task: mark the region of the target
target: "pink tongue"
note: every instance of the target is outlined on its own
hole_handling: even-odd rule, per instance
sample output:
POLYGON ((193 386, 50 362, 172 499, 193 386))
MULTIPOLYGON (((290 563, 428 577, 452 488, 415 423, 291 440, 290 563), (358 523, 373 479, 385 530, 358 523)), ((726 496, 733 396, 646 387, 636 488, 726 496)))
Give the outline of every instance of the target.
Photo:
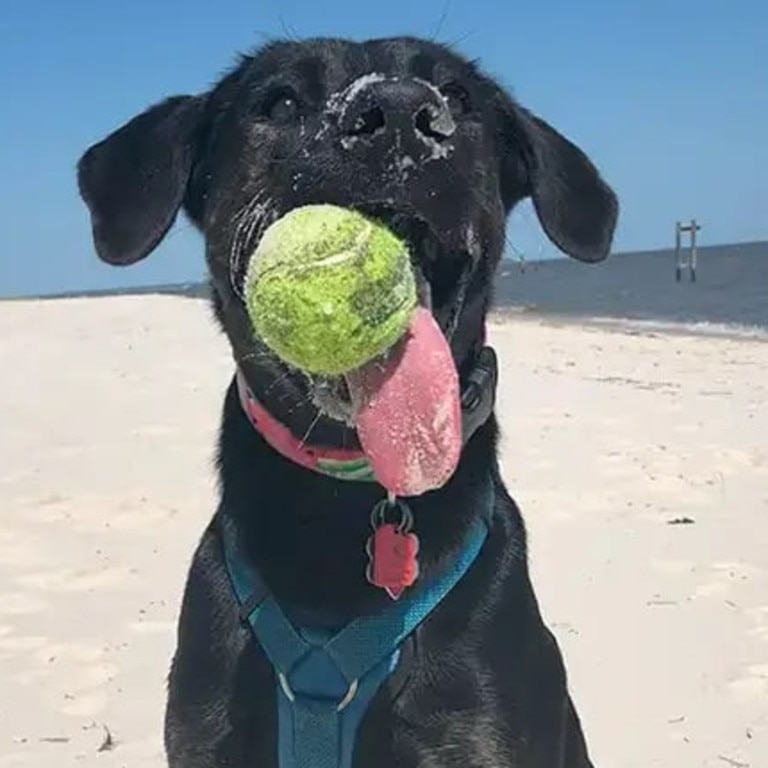
POLYGON ((449 345, 429 310, 418 308, 405 337, 384 359, 378 359, 347 375, 346 379, 356 412, 356 426, 359 439, 378 481, 388 490, 400 496, 415 496, 444 485, 456 469, 461 452, 462 432, 459 382, 449 345))

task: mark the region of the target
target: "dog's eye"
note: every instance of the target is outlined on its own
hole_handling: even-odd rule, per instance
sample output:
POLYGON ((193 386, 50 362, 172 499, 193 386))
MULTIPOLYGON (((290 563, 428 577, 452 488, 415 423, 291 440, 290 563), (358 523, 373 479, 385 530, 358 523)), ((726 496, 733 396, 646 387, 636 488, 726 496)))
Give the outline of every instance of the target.
POLYGON ((283 90, 273 95, 269 100, 265 106, 265 113, 270 120, 279 123, 289 123, 295 120, 299 114, 299 104, 298 100, 294 94, 288 91, 283 90))
POLYGON ((471 105, 469 95, 466 89, 456 82, 450 82, 443 85, 440 90, 448 105, 451 112, 456 116, 466 115, 471 110, 471 105))

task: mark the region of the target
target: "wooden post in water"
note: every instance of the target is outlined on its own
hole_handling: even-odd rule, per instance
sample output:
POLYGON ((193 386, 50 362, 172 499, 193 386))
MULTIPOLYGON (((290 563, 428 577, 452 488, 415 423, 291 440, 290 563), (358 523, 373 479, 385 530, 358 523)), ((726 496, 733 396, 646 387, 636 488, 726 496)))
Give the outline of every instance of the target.
POLYGON ((689 268, 690 282, 696 282, 697 258, 697 233, 701 230, 701 226, 696 219, 692 219, 689 224, 683 224, 678 221, 675 227, 675 275, 677 283, 681 281, 683 269, 687 266, 689 268), (682 234, 689 234, 689 257, 686 261, 683 254, 682 241, 682 234))
POLYGON ((691 244, 690 269, 691 282, 696 282, 697 257, 697 233, 700 228, 696 220, 692 219, 690 226, 690 240, 691 244))

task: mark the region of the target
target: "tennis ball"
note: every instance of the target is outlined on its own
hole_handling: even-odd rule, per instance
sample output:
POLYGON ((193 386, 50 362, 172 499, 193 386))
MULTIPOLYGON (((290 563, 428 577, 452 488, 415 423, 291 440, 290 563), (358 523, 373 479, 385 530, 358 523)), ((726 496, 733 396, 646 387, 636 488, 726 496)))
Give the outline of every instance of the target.
POLYGON ((291 211, 273 223, 265 232, 248 265, 244 293, 247 310, 256 333, 276 355, 296 368, 312 374, 340 375, 356 369, 391 348, 405 332, 417 303, 416 283, 406 244, 382 224, 356 211, 329 205, 308 205, 291 211))

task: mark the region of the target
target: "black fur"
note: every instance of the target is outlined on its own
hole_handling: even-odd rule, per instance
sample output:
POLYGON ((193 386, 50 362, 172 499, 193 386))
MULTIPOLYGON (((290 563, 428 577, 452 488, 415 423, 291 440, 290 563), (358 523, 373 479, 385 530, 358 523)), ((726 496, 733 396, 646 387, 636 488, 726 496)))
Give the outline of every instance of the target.
MULTIPOLYGON (((565 253, 589 263, 606 257, 619 210, 614 195, 582 152, 540 119, 523 109, 476 66, 444 47, 408 37, 359 43, 331 39, 275 43, 245 58, 207 94, 172 98, 147 110, 85 153, 79 165, 79 189, 91 211, 96 250, 103 260, 125 266, 150 254, 182 208, 204 236, 216 315, 255 394, 298 436, 308 435, 309 444, 355 445, 355 431, 317 409, 313 382, 285 368, 253 337, 239 292, 247 259, 268 223, 291 208, 316 201, 354 206, 386 220, 410 241, 422 288, 431 294, 434 312, 447 335, 464 381, 479 350, 492 292, 492 276, 503 252, 505 218, 517 202, 530 196, 545 232, 565 253), (358 81, 352 93, 339 93, 369 72, 384 76, 358 81)), ((496 455, 497 426, 493 416, 466 444, 458 471, 444 488, 410 501, 422 545, 420 563, 425 573, 453 551, 479 510, 487 477, 496 489, 492 533, 472 570, 409 641, 396 675, 375 699, 361 726, 354 765, 369 768, 449 767, 586 768, 590 763, 555 639, 543 624, 527 571, 524 523, 500 479, 496 455)), ((223 565, 218 522, 225 515, 236 524, 248 557, 286 609, 301 622, 336 625, 385 606, 388 600, 366 582, 364 544, 369 532, 368 514, 383 492, 376 485, 339 482, 298 468, 273 452, 244 418, 233 385, 225 397, 219 452, 221 503, 193 558, 180 616, 177 649, 171 670, 165 734, 171 768, 276 767, 275 683, 270 665, 240 620, 223 565)))

